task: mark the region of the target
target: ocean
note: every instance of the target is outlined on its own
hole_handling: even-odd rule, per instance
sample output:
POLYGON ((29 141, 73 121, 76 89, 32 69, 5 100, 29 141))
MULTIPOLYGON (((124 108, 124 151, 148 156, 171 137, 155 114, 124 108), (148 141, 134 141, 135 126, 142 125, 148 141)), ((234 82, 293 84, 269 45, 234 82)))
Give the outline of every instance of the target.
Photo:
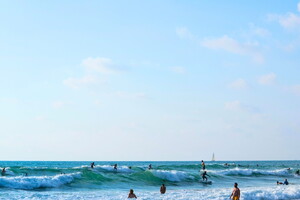
POLYGON ((296 170, 300 169, 300 161, 219 161, 214 162, 210 161, 206 162, 206 171, 212 184, 206 184, 201 182, 201 162, 189 161, 156 162, 152 161, 144 162, 105 161, 107 162, 95 161, 95 166, 93 169, 89 166, 92 161, 61 162, 28 161, 0 161, 0 170, 4 167, 7 169, 4 175, 0 177, 0 199, 53 199, 58 200, 99 199, 103 200, 126 199, 131 188, 139 199, 147 200, 166 199, 164 200, 188 199, 194 200, 207 199, 215 199, 222 200, 229 199, 234 183, 237 182, 241 192, 241 199, 253 200, 300 199, 300 176, 295 174, 296 170), (165 184, 167 188, 166 194, 161 195, 159 191, 161 184, 165 184), (284 179, 288 179, 289 185, 277 185, 276 181, 284 182, 284 179), (153 169, 148 170, 148 164, 152 165, 153 169), (118 165, 116 171, 113 167, 114 163, 118 165), (228 166, 224 165, 226 162, 228 166))

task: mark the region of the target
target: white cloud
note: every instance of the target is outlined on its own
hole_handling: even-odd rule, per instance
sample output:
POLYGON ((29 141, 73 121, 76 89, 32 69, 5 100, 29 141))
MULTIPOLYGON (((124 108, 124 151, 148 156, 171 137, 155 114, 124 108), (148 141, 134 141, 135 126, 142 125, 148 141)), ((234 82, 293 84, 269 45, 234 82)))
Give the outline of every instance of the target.
POLYGON ((300 85, 295 85, 290 87, 291 92, 295 94, 300 96, 300 85))
POLYGON ((236 80, 229 84, 229 87, 233 89, 237 89, 240 90, 245 89, 249 86, 247 86, 247 82, 243 79, 240 78, 236 80))
POLYGON ((269 74, 268 74, 261 76, 258 80, 259 83, 263 85, 271 85, 275 83, 276 78, 276 74, 275 73, 271 73, 269 74))
POLYGON ((185 27, 181 27, 176 29, 176 33, 180 38, 189 39, 195 39, 195 36, 185 27))
POLYGON ((82 65, 87 69, 92 71, 96 71, 105 74, 110 74, 114 73, 118 71, 115 67, 111 59, 107 58, 100 57, 94 58, 88 57, 90 58, 85 59, 82 61, 82 65))
POLYGON ((226 102, 225 105, 225 109, 230 110, 241 110, 242 109, 241 102, 237 100, 236 101, 226 102))
MULTIPOLYGON (((300 15, 289 12, 284 15, 273 14, 269 15, 268 14, 268 19, 272 21, 277 21, 280 25, 286 29, 293 30, 300 30, 300 15)), ((297 5, 297 8, 300 13, 300 1, 297 5)))
POLYGON ((255 26, 255 25, 251 23, 250 26, 250 30, 251 34, 262 37, 266 37, 270 35, 270 33, 267 29, 255 26))
POLYGON ((182 74, 184 74, 186 71, 184 67, 177 66, 175 67, 171 67, 171 71, 175 73, 182 74))
POLYGON ((62 101, 56 101, 52 103, 52 106, 55 108, 60 108, 66 105, 66 103, 62 101))
POLYGON ((203 40, 201 44, 205 47, 216 50, 223 50, 232 53, 242 55, 246 55, 252 57, 253 60, 258 63, 263 63, 264 60, 263 55, 254 49, 259 45, 257 43, 249 44, 251 43, 246 43, 244 44, 239 42, 234 39, 231 38, 226 35, 222 37, 213 39, 207 39, 203 40))
POLYGON ((278 21, 280 24, 282 26, 287 29, 292 29, 299 28, 300 24, 300 16, 297 15, 292 13, 289 13, 283 16, 278 16, 278 21))
POLYGON ((67 79, 63 81, 64 85, 68 86, 69 87, 74 89, 78 89, 85 86, 91 84, 99 82, 97 81, 99 80, 96 77, 92 76, 87 75, 89 76, 85 76, 81 78, 72 78, 72 77, 67 79))
POLYGON ((35 119, 37 121, 42 121, 46 119, 45 116, 36 116, 35 119))
POLYGON ((146 94, 142 92, 134 93, 130 93, 118 91, 119 92, 114 93, 117 94, 115 95, 122 98, 133 99, 142 99, 147 98, 147 95, 146 94))
POLYGON ((258 113, 260 112, 258 108, 248 105, 242 104, 239 100, 235 100, 235 101, 226 102, 224 106, 226 110, 237 111, 241 111, 253 113, 258 113))

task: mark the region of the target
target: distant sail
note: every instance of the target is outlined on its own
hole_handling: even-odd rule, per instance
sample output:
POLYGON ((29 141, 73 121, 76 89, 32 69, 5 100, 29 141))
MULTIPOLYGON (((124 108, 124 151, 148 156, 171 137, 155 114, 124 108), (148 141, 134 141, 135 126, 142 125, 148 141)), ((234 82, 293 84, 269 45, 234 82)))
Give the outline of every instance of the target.
POLYGON ((215 156, 213 152, 212 161, 215 161, 215 156))

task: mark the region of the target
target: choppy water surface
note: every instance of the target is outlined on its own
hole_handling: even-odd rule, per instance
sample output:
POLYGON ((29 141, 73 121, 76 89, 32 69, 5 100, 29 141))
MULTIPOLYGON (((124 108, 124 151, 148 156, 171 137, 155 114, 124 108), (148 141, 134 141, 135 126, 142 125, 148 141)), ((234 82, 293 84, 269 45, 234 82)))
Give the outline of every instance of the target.
POLYGON ((206 162, 206 170, 212 183, 211 185, 200 183, 201 178, 200 174, 201 162, 95 162, 96 166, 92 169, 89 161, 85 162, 21 162, 13 161, 7 162, 1 161, 0 168, 6 167, 6 171, 4 176, 0 176, 0 199, 126 199, 129 189, 134 189, 138 199, 228 199, 232 189, 234 182, 238 182, 242 195, 242 199, 300 199, 300 176, 295 174, 296 170, 300 169, 300 161, 244 161, 234 162, 230 161, 216 162, 206 162), (159 189, 163 182, 167 187, 167 193, 160 196, 159 189), (276 185, 276 181, 282 181, 287 178, 290 185, 276 185), (148 164, 152 164, 153 170, 148 170, 148 164), (117 170, 113 169, 113 164, 118 164, 117 170), (228 166, 223 165, 228 162, 228 166))

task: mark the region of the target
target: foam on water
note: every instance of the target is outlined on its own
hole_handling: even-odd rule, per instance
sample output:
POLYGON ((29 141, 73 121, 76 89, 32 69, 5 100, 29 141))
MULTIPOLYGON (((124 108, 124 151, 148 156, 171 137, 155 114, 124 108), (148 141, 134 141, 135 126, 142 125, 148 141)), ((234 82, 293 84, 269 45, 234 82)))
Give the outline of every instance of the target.
POLYGON ((59 187, 59 186, 70 183, 75 179, 73 178, 78 178, 80 177, 80 173, 72 173, 70 174, 62 174, 54 176, 25 176, 5 177, 0 177, 0 187, 14 188, 17 189, 27 189, 46 188, 59 187))
POLYGON ((103 165, 99 166, 95 166, 94 170, 95 169, 100 169, 98 168, 111 172, 126 173, 132 173, 133 171, 134 170, 130 169, 126 166, 118 166, 117 169, 114 169, 114 167, 110 165, 103 165))
POLYGON ((173 170, 149 170, 153 175, 157 177, 165 180, 177 182, 182 181, 186 179, 191 178, 186 172, 184 172, 173 170))
MULTIPOLYGON (((10 191, 5 191, 0 193, 0 200, 2 196, 9 196, 9 199, 44 199, 77 200, 87 199, 104 200, 108 200, 127 199, 128 191, 116 191, 112 192, 108 191, 100 191, 70 192, 64 192, 50 191, 41 193, 35 192, 31 192, 13 193, 10 191)), ((158 191, 153 191, 135 190, 135 194, 137 195, 138 199, 145 200, 162 200, 160 199, 169 200, 188 200, 204 200, 208 199, 215 200, 228 200, 231 193, 232 188, 224 188, 220 189, 210 189, 188 190, 184 189, 180 190, 168 190, 167 188, 167 193, 161 196, 158 191)), ((249 188, 245 188, 241 189, 241 200, 272 200, 295 199, 300 199, 300 186, 275 186, 273 187, 249 188)))
POLYGON ((289 171, 285 169, 268 170, 250 169, 241 169, 237 167, 236 168, 223 170, 215 171, 217 170, 207 170, 210 172, 221 175, 240 175, 244 176, 259 175, 273 175, 282 176, 291 175, 289 171))

